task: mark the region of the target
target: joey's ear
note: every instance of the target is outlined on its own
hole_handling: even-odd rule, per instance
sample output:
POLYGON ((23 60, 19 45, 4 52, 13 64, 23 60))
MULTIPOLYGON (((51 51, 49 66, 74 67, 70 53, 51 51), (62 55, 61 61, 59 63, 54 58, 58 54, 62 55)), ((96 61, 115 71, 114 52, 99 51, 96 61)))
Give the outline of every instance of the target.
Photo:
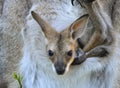
POLYGON ((51 37, 56 35, 57 32, 45 21, 36 13, 33 11, 31 11, 32 17, 35 19, 42 29, 43 32, 47 38, 51 37))
POLYGON ((84 29, 85 31, 88 21, 88 19, 89 17, 87 13, 86 15, 84 15, 78 19, 71 25, 70 30, 71 33, 70 33, 72 36, 74 40, 75 38, 75 40, 79 38, 84 34, 84 29))

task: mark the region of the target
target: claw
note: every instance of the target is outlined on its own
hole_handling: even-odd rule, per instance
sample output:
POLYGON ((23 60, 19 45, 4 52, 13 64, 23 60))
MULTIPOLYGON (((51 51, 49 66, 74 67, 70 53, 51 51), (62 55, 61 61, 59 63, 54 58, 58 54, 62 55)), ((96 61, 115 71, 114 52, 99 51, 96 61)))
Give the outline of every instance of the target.
POLYGON ((83 6, 80 0, 71 0, 72 5, 74 6, 74 1, 75 1, 79 4, 80 4, 81 7, 83 7, 83 6))
POLYGON ((74 6, 74 0, 71 0, 72 5, 74 6))
POLYGON ((84 7, 83 3, 88 3, 86 4, 94 2, 96 0, 71 0, 72 5, 74 6, 74 1, 75 1, 79 4, 80 4, 81 7, 84 7))

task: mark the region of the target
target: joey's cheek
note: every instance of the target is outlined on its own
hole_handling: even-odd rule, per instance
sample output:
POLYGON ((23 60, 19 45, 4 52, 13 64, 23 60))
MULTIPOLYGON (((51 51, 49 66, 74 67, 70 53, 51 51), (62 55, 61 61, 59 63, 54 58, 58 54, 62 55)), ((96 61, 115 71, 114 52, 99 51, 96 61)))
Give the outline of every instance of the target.
POLYGON ((78 65, 82 63, 86 60, 86 56, 84 52, 85 51, 81 51, 83 50, 77 48, 76 51, 76 55, 72 64, 73 65, 78 65))
POLYGON ((54 57, 49 57, 49 58, 53 64, 54 63, 56 62, 56 58, 53 56, 54 57))

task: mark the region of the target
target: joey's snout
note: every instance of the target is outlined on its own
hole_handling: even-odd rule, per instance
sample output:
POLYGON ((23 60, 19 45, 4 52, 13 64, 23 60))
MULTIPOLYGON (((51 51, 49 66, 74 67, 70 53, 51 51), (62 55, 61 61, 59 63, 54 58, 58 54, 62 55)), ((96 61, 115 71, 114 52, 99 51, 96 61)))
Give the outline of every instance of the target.
POLYGON ((62 62, 58 62, 54 65, 55 67, 55 69, 58 75, 63 75, 65 73, 66 65, 62 62))

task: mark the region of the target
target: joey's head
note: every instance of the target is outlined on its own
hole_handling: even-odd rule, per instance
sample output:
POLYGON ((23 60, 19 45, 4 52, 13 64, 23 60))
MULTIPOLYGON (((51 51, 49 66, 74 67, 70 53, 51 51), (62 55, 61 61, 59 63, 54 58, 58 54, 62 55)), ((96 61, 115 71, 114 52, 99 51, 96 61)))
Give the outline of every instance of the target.
POLYGON ((32 15, 33 17, 38 23, 40 25, 43 32, 45 36, 46 40, 46 50, 48 54, 49 59, 52 61, 54 68, 58 75, 61 75, 68 71, 70 66, 74 60, 76 53, 75 48, 76 50, 77 45, 77 41, 76 40, 81 36, 84 31, 84 27, 85 28, 88 17, 88 15, 84 16, 76 21, 63 31, 59 33, 55 30, 46 22, 36 13, 32 11, 32 15))

